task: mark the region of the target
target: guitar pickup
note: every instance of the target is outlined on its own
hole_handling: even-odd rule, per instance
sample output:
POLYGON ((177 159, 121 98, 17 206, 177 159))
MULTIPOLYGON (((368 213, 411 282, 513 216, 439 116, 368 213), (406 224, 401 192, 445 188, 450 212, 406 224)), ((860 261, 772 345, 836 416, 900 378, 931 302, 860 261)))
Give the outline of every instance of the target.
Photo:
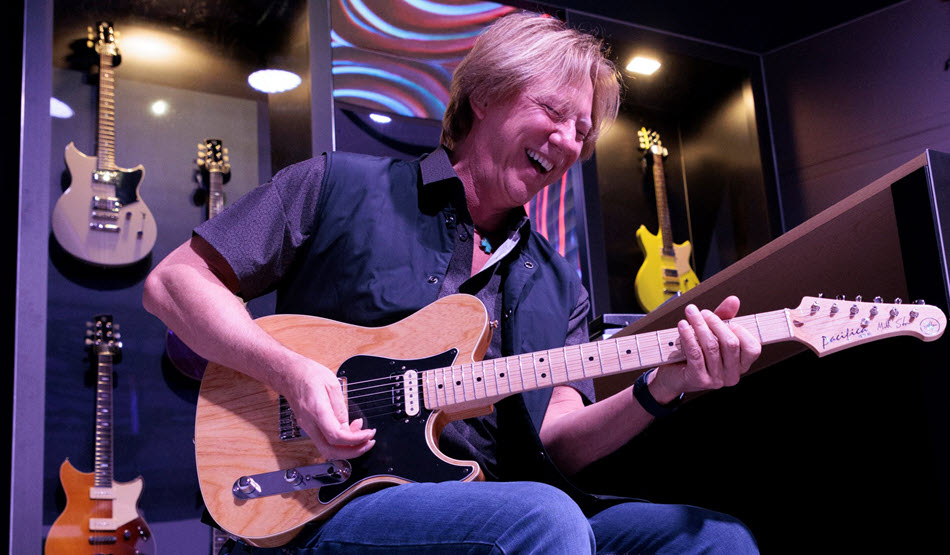
POLYGON ((99 210, 108 211, 116 213, 120 211, 122 205, 119 199, 115 197, 102 197, 97 195, 92 197, 91 208, 95 211, 99 210))
POLYGON ((104 231, 117 233, 120 231, 120 227, 117 225, 111 224, 97 223, 93 222, 89 224, 91 230, 104 231))
POLYGON ((91 213, 91 217, 94 219, 106 220, 111 221, 117 221, 119 218, 118 211, 112 211, 104 212, 97 210, 93 210, 91 213))
POLYGON ((353 469, 348 461, 340 459, 318 464, 240 477, 233 483, 232 492, 236 499, 252 499, 318 488, 325 485, 338 484, 349 479, 353 469))

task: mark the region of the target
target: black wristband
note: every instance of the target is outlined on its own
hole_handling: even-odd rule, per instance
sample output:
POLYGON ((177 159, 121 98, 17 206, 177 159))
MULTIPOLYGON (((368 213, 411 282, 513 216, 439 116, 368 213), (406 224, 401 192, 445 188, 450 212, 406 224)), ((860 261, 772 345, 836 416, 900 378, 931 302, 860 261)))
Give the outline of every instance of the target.
POLYGON ((682 394, 667 405, 662 405, 653 397, 648 388, 648 375, 657 369, 652 369, 640 375, 635 382, 633 388, 633 396, 648 413, 657 418, 668 416, 676 410, 682 401, 683 396, 682 394))

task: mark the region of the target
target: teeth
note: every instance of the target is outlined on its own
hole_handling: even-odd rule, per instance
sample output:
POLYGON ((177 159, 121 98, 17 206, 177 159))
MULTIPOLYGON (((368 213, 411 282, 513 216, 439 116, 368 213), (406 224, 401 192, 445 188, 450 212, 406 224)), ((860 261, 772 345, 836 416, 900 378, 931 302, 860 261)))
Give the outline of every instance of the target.
POLYGON ((550 171, 553 167, 553 163, 549 160, 544 157, 539 153, 535 151, 530 149, 525 149, 528 156, 542 166, 545 172, 550 171))

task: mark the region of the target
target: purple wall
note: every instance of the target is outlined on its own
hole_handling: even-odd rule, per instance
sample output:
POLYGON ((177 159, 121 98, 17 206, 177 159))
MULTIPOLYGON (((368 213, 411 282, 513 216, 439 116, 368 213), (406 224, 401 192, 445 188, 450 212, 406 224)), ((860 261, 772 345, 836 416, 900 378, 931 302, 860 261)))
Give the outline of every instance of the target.
POLYGON ((929 148, 946 152, 950 151, 950 73, 945 66, 950 55, 950 2, 939 0, 911 0, 764 55, 764 63, 784 215, 790 229, 929 148))

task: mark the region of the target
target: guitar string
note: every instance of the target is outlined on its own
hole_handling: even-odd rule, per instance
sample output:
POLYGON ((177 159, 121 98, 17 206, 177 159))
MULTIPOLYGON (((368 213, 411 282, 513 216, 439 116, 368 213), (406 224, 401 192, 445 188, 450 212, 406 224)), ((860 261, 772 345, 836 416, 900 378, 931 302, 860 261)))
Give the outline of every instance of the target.
MULTIPOLYGON (((454 378, 456 372, 461 373, 460 379, 467 382, 492 373, 485 374, 487 365, 494 368, 502 363, 504 373, 518 372, 523 381, 524 371, 521 362, 526 355, 522 354, 433 369, 420 370, 420 382, 426 373, 442 374, 442 379, 449 375, 454 378)), ((582 378, 593 377, 583 369, 583 351, 597 351, 597 356, 591 355, 588 362, 603 362, 604 357, 600 355, 601 342, 592 342, 548 351, 540 352, 540 355, 560 351, 564 353, 564 362, 568 375, 573 370, 583 374, 582 378), (568 360, 568 354, 573 355, 568 360)), ((351 399, 381 394, 389 394, 388 386, 394 383, 398 384, 402 382, 401 378, 394 380, 393 375, 365 380, 349 382, 346 388, 348 394, 359 393, 363 395, 350 395, 351 399)), ((768 313, 761 314, 757 323, 754 316, 739 317, 731 321, 741 325, 758 328, 760 336, 766 336, 766 328, 771 328, 780 323, 783 330, 787 326, 784 312, 778 314, 768 313)), ((634 343, 637 339, 652 335, 659 339, 657 343, 670 343, 670 336, 678 336, 678 332, 675 328, 637 336, 629 336, 613 340, 619 343, 634 343)), ((553 361, 547 360, 539 363, 543 369, 554 365, 553 361)), ((661 358, 650 361, 647 365, 664 362, 660 353, 661 358)), ((655 348, 661 349, 659 344, 655 348)), ((498 377, 503 377, 500 372, 498 377)))

